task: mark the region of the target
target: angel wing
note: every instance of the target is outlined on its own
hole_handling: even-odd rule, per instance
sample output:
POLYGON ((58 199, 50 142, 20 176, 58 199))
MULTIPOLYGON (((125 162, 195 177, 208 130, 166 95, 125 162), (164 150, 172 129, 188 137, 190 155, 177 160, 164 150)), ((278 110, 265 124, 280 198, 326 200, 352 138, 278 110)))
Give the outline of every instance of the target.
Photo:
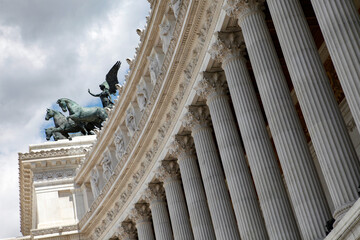
POLYGON ((115 94, 117 89, 115 85, 119 83, 117 76, 119 68, 120 68, 121 64, 121 62, 119 61, 117 61, 114 66, 110 69, 106 76, 106 82, 108 83, 109 87, 109 91, 111 94, 115 94))

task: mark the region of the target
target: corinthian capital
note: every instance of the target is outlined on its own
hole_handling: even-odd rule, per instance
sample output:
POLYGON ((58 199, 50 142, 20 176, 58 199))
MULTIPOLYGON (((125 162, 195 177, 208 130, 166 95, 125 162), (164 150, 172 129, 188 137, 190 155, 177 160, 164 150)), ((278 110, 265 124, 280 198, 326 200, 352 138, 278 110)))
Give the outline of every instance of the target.
POLYGON ((165 191, 162 185, 162 183, 149 183, 144 195, 145 200, 149 202, 149 203, 153 201, 154 200, 164 200, 165 198, 165 191))
POLYGON ((225 3, 224 9, 226 12, 228 16, 237 18, 238 20, 239 26, 244 19, 244 18, 250 15, 255 13, 259 13, 263 14, 262 9, 263 11, 263 4, 266 0, 227 0, 226 5, 225 3))
POLYGON ((208 100, 208 102, 213 97, 226 94, 227 85, 224 72, 202 72, 202 77, 195 89, 197 94, 202 97, 208 100))
POLYGON ((214 34, 216 38, 216 40, 209 51, 210 54, 213 59, 223 63, 227 61, 229 59, 236 57, 242 57, 245 53, 245 48, 246 50, 244 39, 241 31, 237 31, 233 32, 217 32, 214 34))
POLYGON ((132 221, 128 220, 126 220, 120 224, 119 229, 119 235, 121 239, 137 239, 137 231, 135 225, 132 221))
POLYGON ((165 183, 170 180, 173 179, 178 179, 180 175, 180 172, 179 167, 175 160, 164 160, 158 170, 157 177, 157 178, 165 183))
POLYGON ((184 157, 187 156, 195 155, 195 148, 193 139, 190 134, 186 134, 188 135, 175 135, 174 140, 171 144, 169 151, 170 153, 171 154, 178 158, 178 160, 179 160, 184 157))
POLYGON ((205 106, 194 106, 192 105, 187 107, 188 111, 185 115, 182 121, 182 123, 184 127, 188 127, 192 129, 192 133, 198 129, 204 127, 209 127, 211 123, 210 115, 209 113, 209 109, 205 106))
POLYGON ((131 214, 131 219, 137 223, 137 222, 142 221, 149 221, 151 218, 151 211, 149 207, 148 203, 136 203, 134 208, 131 211, 130 216, 131 214))

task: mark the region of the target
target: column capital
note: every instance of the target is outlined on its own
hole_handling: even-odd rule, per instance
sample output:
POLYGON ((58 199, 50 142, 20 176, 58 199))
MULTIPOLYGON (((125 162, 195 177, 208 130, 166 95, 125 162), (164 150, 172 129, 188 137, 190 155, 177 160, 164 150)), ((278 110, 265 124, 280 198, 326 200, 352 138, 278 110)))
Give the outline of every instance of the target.
POLYGON ((158 169, 156 176, 158 179, 166 184, 166 182, 177 179, 179 179, 180 175, 180 170, 178 165, 176 161, 174 160, 163 160, 160 167, 158 169))
POLYGON ((211 99, 220 95, 226 96, 227 88, 227 83, 226 81, 224 72, 220 72, 202 72, 201 74, 202 78, 201 79, 195 88, 197 95, 198 95, 206 99, 207 99, 208 104, 211 99))
POLYGON ((124 220, 120 225, 118 229, 118 236, 122 239, 137 239, 137 231, 134 223, 130 220, 124 220))
POLYGON ((211 57, 215 60, 223 63, 224 64, 229 60, 234 58, 238 58, 242 57, 245 53, 246 52, 246 48, 241 29, 237 31, 229 32, 218 32, 214 33, 216 40, 212 45, 209 51, 208 51, 211 57))
POLYGON ((132 219, 135 223, 145 221, 150 221, 151 217, 151 211, 148 203, 136 203, 133 209, 131 209, 130 214, 131 219, 132 219))
POLYGON ((192 134, 194 134, 194 130, 195 131, 201 128, 207 128, 211 125, 211 121, 210 117, 209 110, 206 106, 201 106, 189 105, 191 106, 187 106, 188 112, 187 112, 182 120, 182 123, 184 127, 188 127, 192 129, 192 134))
POLYGON ((244 19, 244 18, 250 15, 255 13, 259 13, 265 16, 263 12, 264 4, 265 0, 227 0, 226 5, 225 3, 224 9, 226 12, 228 16, 237 18, 239 20, 238 21, 239 26, 244 19))
POLYGON ((162 183, 150 183, 149 182, 148 187, 145 191, 144 198, 146 201, 150 203, 155 200, 162 201, 165 199, 165 191, 162 185, 162 183))
POLYGON ((190 134, 182 135, 178 135, 178 134, 174 136, 174 140, 175 141, 171 142, 169 151, 171 155, 176 156, 174 157, 178 158, 178 161, 182 159, 181 158, 188 156, 196 155, 194 142, 193 139, 190 134))

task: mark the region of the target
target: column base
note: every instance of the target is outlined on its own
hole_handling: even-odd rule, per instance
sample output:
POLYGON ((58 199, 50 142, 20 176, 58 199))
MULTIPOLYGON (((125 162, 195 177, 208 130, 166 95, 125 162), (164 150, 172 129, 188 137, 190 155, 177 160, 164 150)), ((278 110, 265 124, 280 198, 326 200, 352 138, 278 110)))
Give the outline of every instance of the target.
POLYGON ((334 229, 336 226, 343 217, 347 212, 353 205, 356 201, 352 201, 352 202, 344 204, 344 205, 339 208, 335 210, 334 214, 333 214, 335 221, 333 225, 334 229))

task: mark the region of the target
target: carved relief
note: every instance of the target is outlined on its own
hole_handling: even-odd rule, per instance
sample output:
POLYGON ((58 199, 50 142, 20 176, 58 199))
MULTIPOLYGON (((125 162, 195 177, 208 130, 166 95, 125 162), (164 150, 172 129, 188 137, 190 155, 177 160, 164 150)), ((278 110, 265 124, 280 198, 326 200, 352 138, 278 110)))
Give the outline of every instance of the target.
POLYGON ((149 66, 149 70, 152 84, 155 85, 157 80, 157 78, 160 74, 161 70, 160 68, 160 64, 157 58, 150 56, 148 56, 149 66))
POLYGON ((167 16, 164 20, 159 26, 160 30, 160 38, 162 42, 162 49, 164 53, 166 53, 169 47, 170 43, 173 38, 173 34, 175 25, 175 21, 171 19, 171 16, 167 16))
POLYGON ((99 177, 100 177, 98 169, 95 167, 91 172, 90 181, 92 192, 95 200, 100 193, 100 181, 99 177))
POLYGON ((103 154, 104 157, 101 163, 102 165, 103 171, 103 175, 107 182, 109 180, 113 172, 112 165, 111 156, 109 151, 108 151, 103 154))
POLYGON ((182 1, 183 0, 171 0, 170 2, 170 6, 172 9, 174 13, 175 18, 177 19, 179 14, 180 8, 182 1))
POLYGON ((124 154, 126 149, 125 145, 125 141, 124 136, 122 132, 122 131, 119 130, 115 133, 114 142, 116 149, 116 155, 118 159, 119 161, 123 155, 124 154))
POLYGON ((135 112, 134 108, 131 106, 132 107, 128 108, 126 116, 126 126, 128 129, 130 136, 131 136, 135 133, 136 129, 136 125, 135 112))
POLYGON ((147 86, 143 83, 140 83, 137 87, 137 101, 141 112, 144 111, 148 102, 148 93, 146 87, 147 86))

